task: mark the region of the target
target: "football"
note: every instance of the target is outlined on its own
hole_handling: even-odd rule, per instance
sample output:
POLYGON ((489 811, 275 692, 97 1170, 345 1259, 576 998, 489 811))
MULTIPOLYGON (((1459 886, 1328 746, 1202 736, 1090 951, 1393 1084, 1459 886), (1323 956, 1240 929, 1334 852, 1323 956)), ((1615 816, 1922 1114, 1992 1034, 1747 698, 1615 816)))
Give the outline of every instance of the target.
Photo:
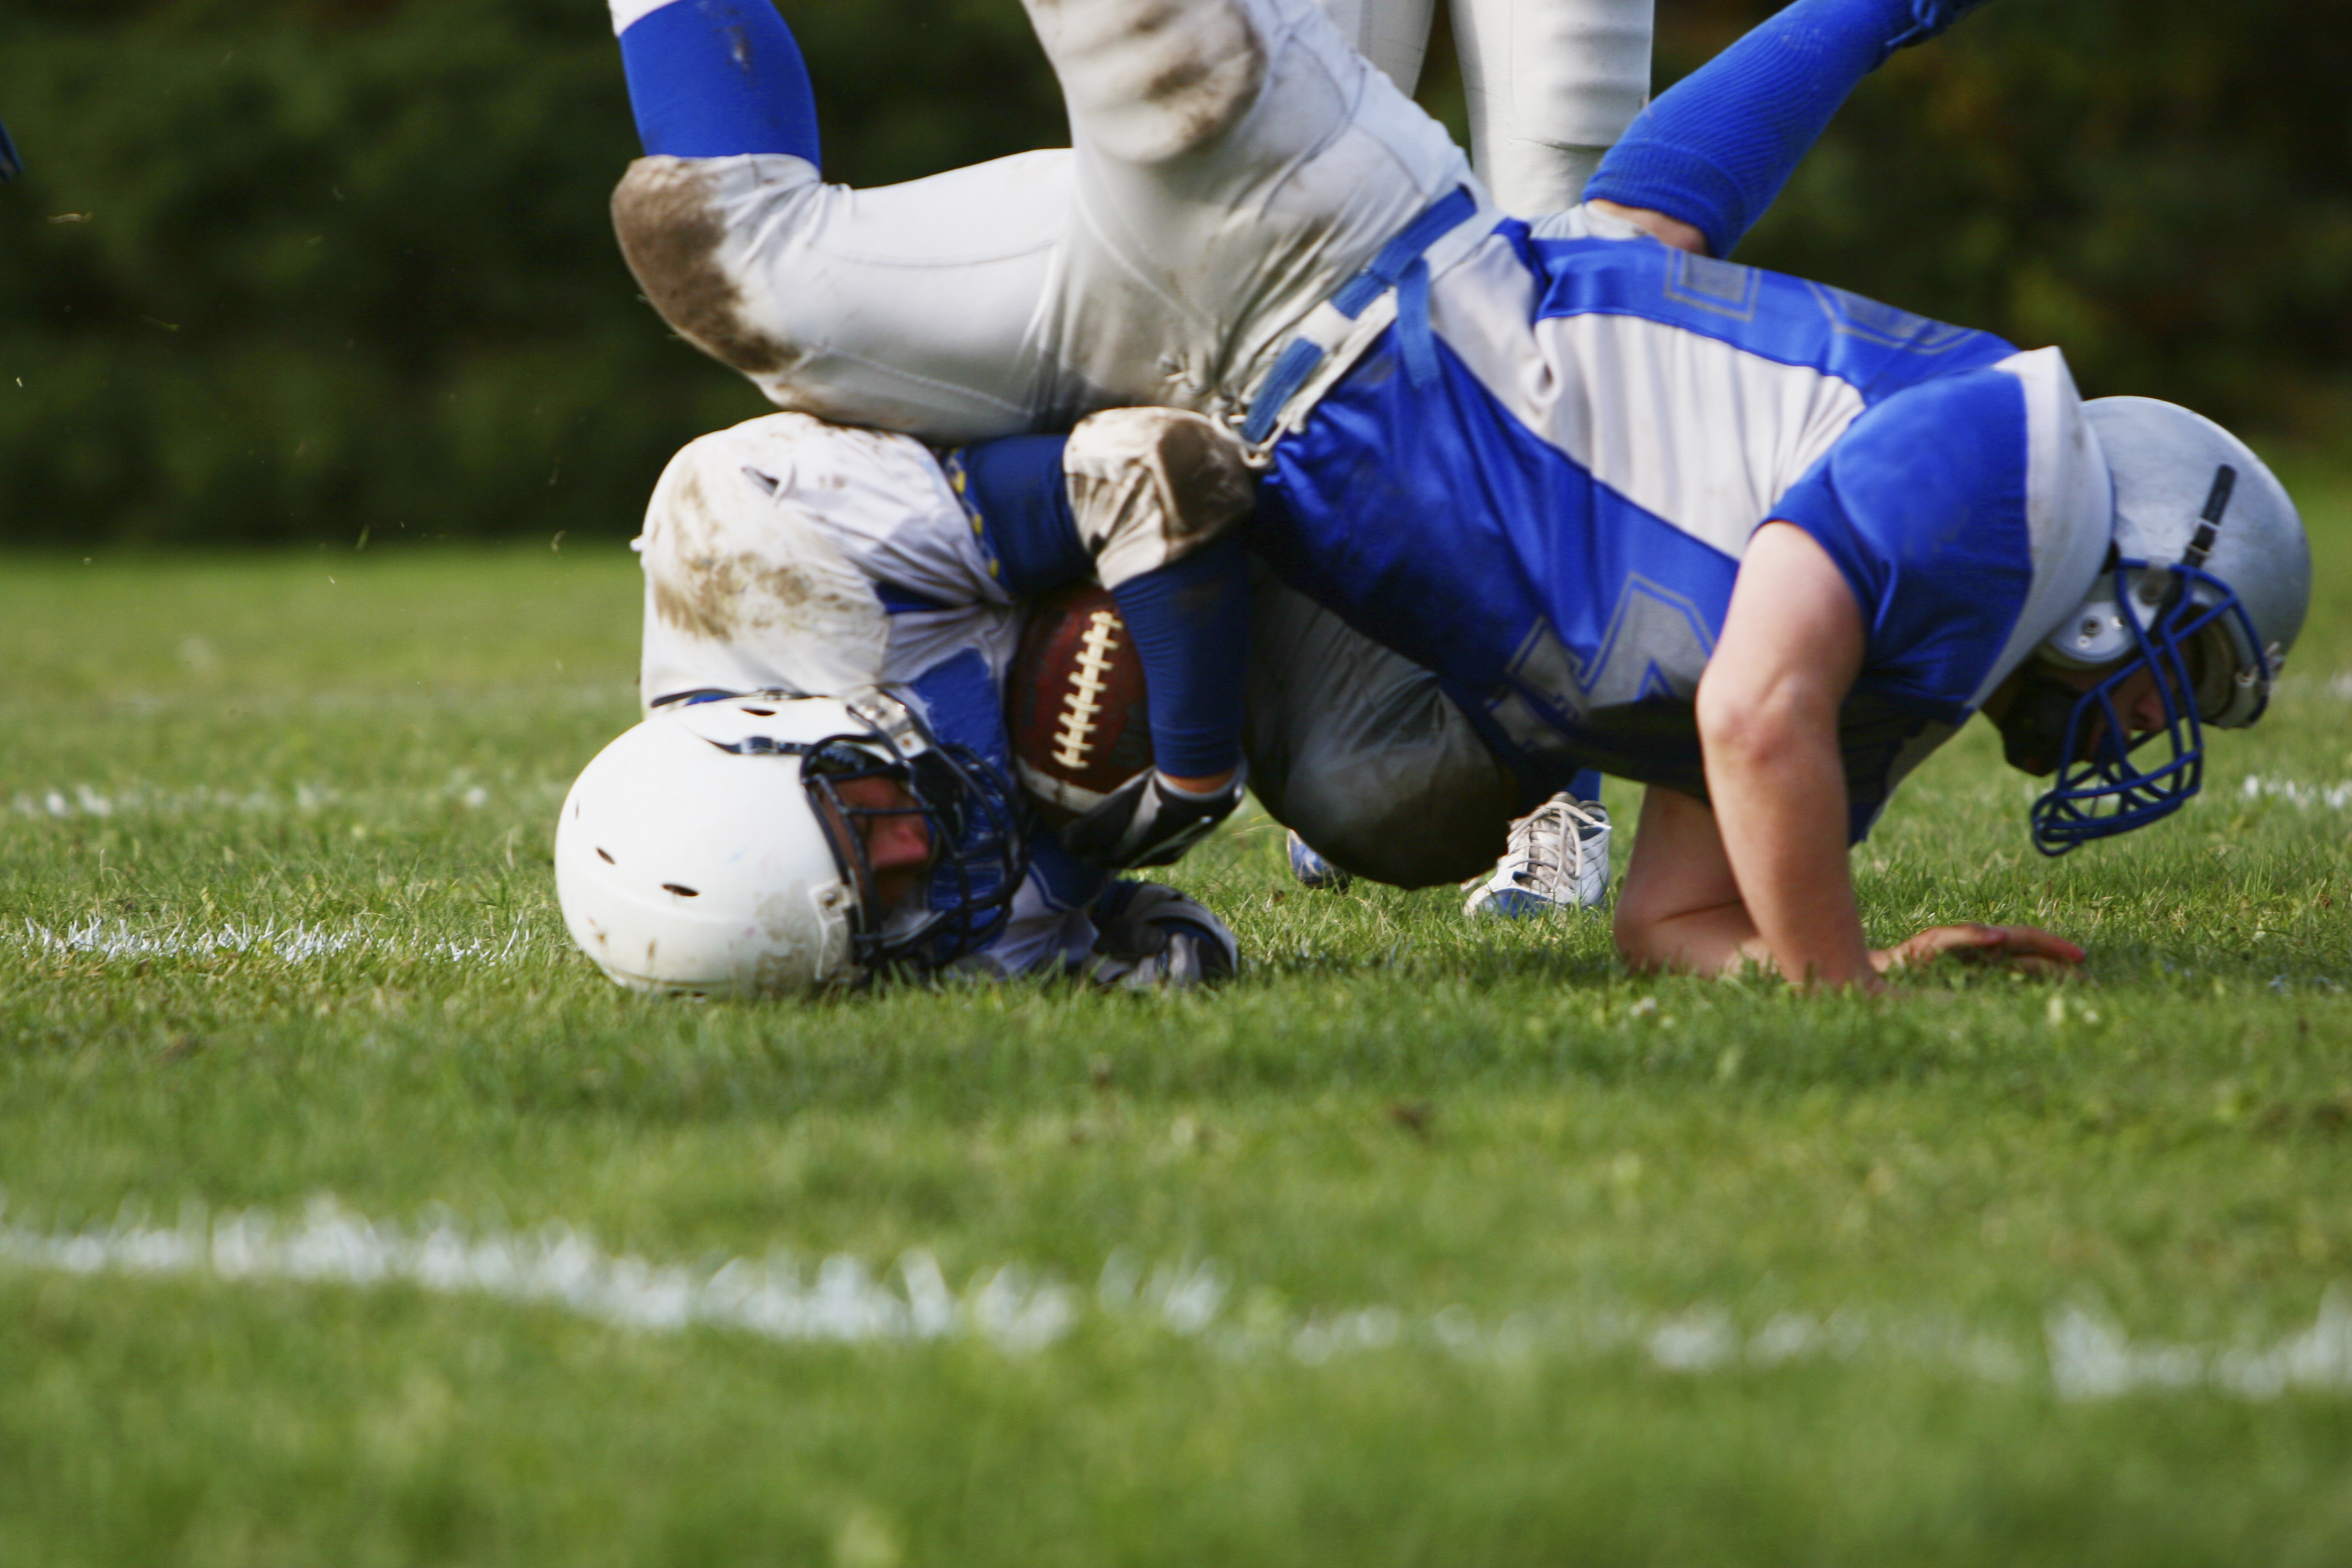
POLYGON ((1045 596, 1031 610, 1006 680, 1008 730, 1018 779, 1047 821, 1057 826, 1083 814, 1152 763, 1143 669, 1109 592, 1087 583, 1045 596))

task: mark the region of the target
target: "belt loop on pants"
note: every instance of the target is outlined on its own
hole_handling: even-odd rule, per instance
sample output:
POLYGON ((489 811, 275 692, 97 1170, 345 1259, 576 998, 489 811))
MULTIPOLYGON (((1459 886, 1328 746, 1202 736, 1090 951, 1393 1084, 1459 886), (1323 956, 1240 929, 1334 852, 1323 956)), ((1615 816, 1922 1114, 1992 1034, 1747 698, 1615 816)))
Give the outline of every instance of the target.
MULTIPOLYGON (((1357 320, 1374 301, 1393 289, 1398 292, 1398 329, 1401 353, 1414 385, 1423 385, 1435 379, 1439 368, 1429 312, 1430 270, 1424 256, 1433 245, 1479 212, 1478 201, 1468 186, 1459 187, 1426 209, 1382 248, 1373 261, 1332 294, 1327 303, 1349 322, 1357 320)), ((1242 432, 1244 441, 1255 447, 1270 437, 1285 407, 1329 356, 1335 344, 1318 342, 1302 331, 1287 343, 1251 404, 1242 432)))

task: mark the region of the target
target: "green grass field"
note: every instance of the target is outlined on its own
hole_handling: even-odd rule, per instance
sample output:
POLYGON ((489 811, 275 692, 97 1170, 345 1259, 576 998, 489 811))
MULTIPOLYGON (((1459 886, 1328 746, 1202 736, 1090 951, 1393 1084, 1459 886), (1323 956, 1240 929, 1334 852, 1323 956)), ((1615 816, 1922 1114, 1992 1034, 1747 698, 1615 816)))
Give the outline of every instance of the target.
POLYGON ((1287 885, 1277 830, 1245 823, 1184 868, 1244 940, 1247 976, 1213 997, 1097 997, 1057 984, 891 992, 811 1005, 679 1005, 623 995, 567 949, 547 865, 553 809, 585 757, 631 720, 637 584, 625 549, 0 561, 0 1563, 1045 1564, 2338 1564, 2352 1560, 2352 490, 2312 506, 2323 581, 2310 631, 2264 726, 2222 741, 2206 797, 2139 840, 2045 862, 2024 841, 2025 784, 1976 733, 1923 770, 1857 860, 1874 937, 1949 919, 2029 920, 2085 941, 2089 973, 2063 986, 1938 972, 1891 1002, 1626 975, 1598 922, 1467 926, 1444 893, 1308 894, 1287 885))

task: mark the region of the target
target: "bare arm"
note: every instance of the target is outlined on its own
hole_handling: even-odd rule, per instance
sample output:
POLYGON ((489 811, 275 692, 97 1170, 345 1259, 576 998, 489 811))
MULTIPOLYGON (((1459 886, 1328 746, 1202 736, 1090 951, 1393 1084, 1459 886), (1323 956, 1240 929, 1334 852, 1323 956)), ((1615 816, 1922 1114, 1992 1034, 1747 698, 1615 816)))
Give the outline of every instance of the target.
POLYGON ((1632 856, 1616 906, 1613 934, 1622 955, 1637 970, 1677 970, 1713 974, 1738 971, 1751 962, 1771 962, 1733 876, 1714 814, 1699 800, 1676 791, 1654 785, 1645 792, 1632 856))
POLYGON ((1879 972, 1957 951, 2013 961, 2046 971, 2081 962, 2080 949, 2034 929, 1967 926, 1933 928, 1885 952, 1869 950, 1861 927, 1846 852, 1847 795, 1837 732, 1838 711, 1860 668, 1865 641, 1861 616, 1842 574, 1818 544, 1793 525, 1769 522, 1755 535, 1737 580, 1724 631, 1697 692, 1697 716, 1708 787, 1716 809, 1672 790, 1649 790, 1616 919, 1619 948, 1633 966, 1719 973, 1766 961, 1792 981, 1875 989, 1879 972))

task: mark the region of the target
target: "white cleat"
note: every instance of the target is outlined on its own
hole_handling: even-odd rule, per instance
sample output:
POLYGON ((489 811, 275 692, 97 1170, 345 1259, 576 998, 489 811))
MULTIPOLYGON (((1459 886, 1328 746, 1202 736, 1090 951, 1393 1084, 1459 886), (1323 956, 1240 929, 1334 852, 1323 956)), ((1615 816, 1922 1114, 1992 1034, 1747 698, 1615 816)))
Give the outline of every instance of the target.
POLYGON ((1490 877, 1474 886, 1465 905, 1465 916, 1496 915, 1517 919, 1546 913, 1603 907, 1608 898, 1611 826, 1606 810, 1598 801, 1580 801, 1564 791, 1511 826, 1506 853, 1490 877))

